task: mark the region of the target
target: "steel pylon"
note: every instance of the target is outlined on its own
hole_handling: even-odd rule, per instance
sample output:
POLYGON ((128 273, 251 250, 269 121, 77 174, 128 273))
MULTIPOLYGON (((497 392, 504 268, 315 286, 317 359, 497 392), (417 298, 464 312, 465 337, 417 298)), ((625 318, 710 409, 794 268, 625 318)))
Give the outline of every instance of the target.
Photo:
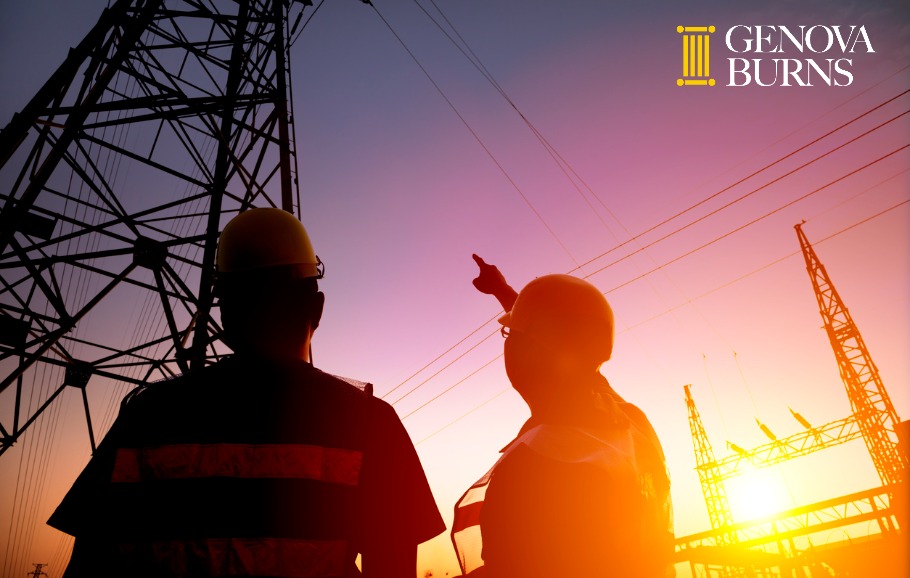
MULTIPOLYGON (((684 392, 689 424, 695 453, 696 465, 704 496, 712 529, 718 530, 733 525, 733 519, 722 476, 710 442, 690 390, 691 385, 684 385, 684 392)), ((722 543, 730 543, 733 537, 722 534, 720 539, 722 543)))
POLYGON ((220 323, 212 288, 217 234, 233 214, 254 206, 277 206, 300 216, 287 48, 308 3, 283 0, 120 0, 104 12, 95 26, 27 105, 0 134, 0 392, 5 410, 0 417, 0 455, 70 386, 82 390, 92 449, 95 443, 86 388, 103 381, 130 385, 166 378, 211 361, 226 351, 219 343, 220 323), (27 411, 24 399, 40 397, 38 408, 27 411))
POLYGON ((877 369, 855 323, 801 227, 801 222, 795 228, 825 328, 856 420, 879 477, 884 485, 901 483, 907 463, 898 450, 898 439, 896 427, 900 421, 877 369))

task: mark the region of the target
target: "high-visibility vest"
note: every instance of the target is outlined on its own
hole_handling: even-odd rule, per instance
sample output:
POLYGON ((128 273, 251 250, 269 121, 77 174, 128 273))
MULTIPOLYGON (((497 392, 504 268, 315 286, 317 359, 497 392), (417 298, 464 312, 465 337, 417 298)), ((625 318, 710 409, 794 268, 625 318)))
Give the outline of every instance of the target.
MULTIPOLYGON (((297 443, 283 433, 268 433, 238 422, 236 426, 218 419, 216 410, 205 416, 205 403, 218 404, 223 397, 185 396, 139 394, 125 406, 126 418, 109 447, 101 446, 85 474, 94 487, 104 487, 104 497, 96 503, 107 523, 103 540, 116 543, 125 576, 261 576, 275 578, 334 578, 354 575, 355 535, 350 523, 358 518, 361 470, 364 458, 362 434, 350 434, 341 448, 317 431, 310 443, 297 443), (192 429, 188 435, 151 433, 147 444, 145 433, 167 407, 188 402, 178 427, 192 429), (189 418, 199 412, 198 427, 189 418)), ((343 423, 363 424, 370 419, 371 393, 335 385, 336 391, 350 402, 343 423)), ((234 364, 209 368, 189 379, 211 384, 217 394, 219 385, 239 380, 234 364)), ((307 374, 321 383, 302 384, 296 391, 330 385, 335 378, 310 369, 307 374)), ((192 392, 192 386, 176 382, 159 385, 175 392, 192 392)), ((239 413, 247 403, 226 402, 239 413)), ((168 431, 175 425, 166 421, 159 428, 168 431)), ((79 509, 90 511, 94 507, 89 502, 79 509)))
MULTIPOLYGON (((120 545, 121 554, 129 558, 133 564, 140 565, 143 576, 204 576, 219 577, 252 576, 279 578, 323 578, 349 576, 346 570, 347 543, 342 540, 324 541, 272 538, 210 538, 206 539, 160 541, 120 545)), ((135 565, 130 571, 130 576, 135 570, 135 565)))
MULTIPOLYGON (((203 480, 216 478, 309 480, 346 486, 357 486, 363 455, 360 451, 301 444, 177 444, 145 448, 118 448, 111 478, 113 484, 138 484, 185 480, 203 480)), ((192 573, 215 577, 224 576, 264 576, 288 578, 307 578, 344 576, 349 544, 344 540, 312 540, 271 537, 247 538, 197 538, 121 544, 120 549, 124 556, 155 568, 158 573, 174 576, 184 576, 192 573)))
MULTIPOLYGON (((636 448, 632 427, 616 428, 595 431, 569 425, 541 424, 523 433, 505 448, 501 457, 491 469, 468 489, 456 504, 453 525, 451 534, 461 569, 464 575, 476 572, 475 576, 484 576, 483 539, 481 528, 482 514, 487 491, 498 467, 516 452, 529 450, 546 459, 567 464, 588 464, 609 473, 611 479, 617 482, 616 486, 627 488, 638 488, 643 500, 655 500, 653 479, 640 466, 636 457, 636 448)), ((655 539, 667 541, 667 546, 672 553, 672 527, 657 530, 663 535, 655 539)), ((654 520, 643 526, 649 526, 648 533, 653 532, 654 520)), ((666 519, 656 523, 672 525, 672 520, 666 519)), ((670 504, 651 504, 656 508, 670 504)), ((664 570, 672 575, 672 566, 664 570)), ((650 536, 642 536, 642 540, 647 540, 650 536)))

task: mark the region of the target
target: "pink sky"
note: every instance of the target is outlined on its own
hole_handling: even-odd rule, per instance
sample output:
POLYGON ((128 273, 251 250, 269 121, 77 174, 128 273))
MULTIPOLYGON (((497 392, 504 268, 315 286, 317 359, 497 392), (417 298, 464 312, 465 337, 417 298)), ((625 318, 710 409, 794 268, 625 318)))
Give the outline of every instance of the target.
MULTIPOLYGON (((380 397, 498 313, 495 301, 472 290, 473 251, 499 266, 517 288, 540 274, 568 271, 694 205, 908 88, 907 6, 893 0, 851 8, 848 2, 692 3, 647 2, 618 7, 592 2, 535 3, 494 1, 489 3, 437 2, 514 102, 598 196, 577 191, 518 116, 412 4, 377 5, 516 185, 512 185, 371 10, 357 2, 328 2, 293 49, 295 109, 305 224, 326 267, 327 314, 314 342, 315 363, 327 371, 373 382, 380 397), (853 54, 854 83, 846 87, 728 87, 723 33, 733 25, 864 24, 876 53, 853 54), (676 25, 716 25, 712 49, 715 87, 678 87, 680 48, 676 25)), ((904 117, 734 205, 590 277, 612 302, 618 322, 615 356, 602 370, 617 390, 649 414, 669 456, 678 536, 708 529, 683 402, 683 385, 690 383, 716 453, 725 456, 727 439, 748 448, 765 442, 753 418, 757 416, 780 436, 799 431, 788 405, 818 425, 848 416, 849 407, 815 304, 793 227, 800 220, 864 336, 897 410, 904 419, 910 411, 909 333, 910 213, 906 204, 853 228, 849 227, 910 199, 910 155, 906 150, 786 208, 781 207, 908 143, 910 122, 904 117), (645 274, 776 209, 777 213, 653 273, 645 274)), ((500 361, 501 339, 495 335, 394 405, 416 444, 441 510, 448 519, 457 496, 489 467, 528 414, 520 398, 509 387, 500 361)), ((0 9, 0 69, 12 85, 0 102, 0 124, 21 107, 93 21, 102 1, 85 3, 75 15, 65 2, 45 1, 0 9)), ((19 461, 48 456, 47 482, 31 516, 35 531, 30 551, 17 557, 16 576, 38 561, 61 560, 59 535, 42 524, 89 456, 75 390, 62 406, 57 432, 46 448, 27 440, 0 458, 0 519, 9 519, 19 461)), ((862 443, 857 442, 773 473, 797 505, 872 487, 879 483, 862 443)), ((907 109, 910 97, 904 97, 581 270, 587 274, 761 186, 907 109)), ((456 572, 447 535, 422 548, 419 571, 456 572)), ((490 324, 386 398, 393 402, 496 329, 490 324)), ((104 385, 89 391, 98 416, 123 393, 104 385)), ((12 409, 8 391, 0 400, 4 420, 12 409)), ((0 569, 12 561, 0 547, 0 569)))

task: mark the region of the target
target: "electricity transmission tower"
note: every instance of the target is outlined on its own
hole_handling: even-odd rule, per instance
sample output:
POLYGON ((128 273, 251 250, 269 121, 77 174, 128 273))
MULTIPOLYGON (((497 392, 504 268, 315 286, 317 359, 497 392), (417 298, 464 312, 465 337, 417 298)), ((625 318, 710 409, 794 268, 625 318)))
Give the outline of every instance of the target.
POLYGON ((791 409, 794 419, 805 429, 785 437, 778 437, 759 421, 759 426, 770 442, 748 450, 728 442, 732 454, 716 459, 688 384, 684 389, 698 472, 712 528, 707 532, 681 538, 677 542, 678 549, 693 565, 698 561, 708 575, 706 559, 710 558, 719 576, 755 575, 756 569, 785 568, 793 565, 794 549, 786 543, 794 538, 862 522, 874 522, 882 536, 891 541, 877 554, 887 560, 896 551, 902 556, 903 546, 894 547, 906 532, 907 456, 899 441, 899 432, 908 430, 908 422, 900 422, 877 370, 857 328, 825 269, 799 224, 795 228, 827 335, 834 353, 852 410, 848 417, 816 426, 791 409), (864 442, 882 483, 882 487, 797 508, 763 520, 734 523, 723 483, 748 469, 767 467, 861 438, 864 442), (744 549, 778 544, 775 556, 744 549), (727 553, 698 560, 700 548, 709 551, 712 547, 727 553))
POLYGON ((0 416, 0 455, 70 386, 81 390, 92 448, 95 444, 86 387, 97 381, 139 385, 209 363, 221 353, 219 318, 212 291, 217 234, 230 216, 253 206, 276 206, 300 215, 287 47, 299 28, 306 2, 283 0, 119 0, 111 7, 27 105, 0 133, 0 395, 15 409, 0 416), (45 393, 39 406, 27 416, 25 402, 40 386, 45 393))
MULTIPOLYGON (((723 479, 714 452, 691 393, 690 385, 685 385, 684 390, 689 424, 692 437, 696 460, 696 466, 707 507, 711 527, 717 529, 733 525, 733 518, 729 503, 723 483, 723 479)), ((721 538, 723 543, 729 543, 734 537, 725 535, 721 538)))
POLYGON ((825 269, 798 223, 795 227, 822 318, 857 424, 883 485, 901 483, 905 464, 898 450, 897 425, 900 421, 878 372, 855 323, 841 299, 825 269))

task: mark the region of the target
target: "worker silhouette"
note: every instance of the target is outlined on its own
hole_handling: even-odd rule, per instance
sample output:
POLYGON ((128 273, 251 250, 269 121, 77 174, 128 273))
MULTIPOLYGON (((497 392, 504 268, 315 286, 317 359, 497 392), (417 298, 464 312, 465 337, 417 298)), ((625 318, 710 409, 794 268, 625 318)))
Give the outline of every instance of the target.
POLYGON ((235 354, 203 369, 135 390, 124 402, 117 421, 48 523, 76 537, 74 553, 64 577, 141 576, 361 577, 354 560, 361 554, 363 576, 378 578, 414 578, 417 545, 445 529, 411 441, 392 407, 363 390, 317 369, 310 362, 310 342, 323 314, 324 296, 316 286, 322 270, 303 225, 291 214, 277 209, 250 209, 239 214, 226 225, 218 243, 216 286, 227 343, 235 354))
POLYGON ((620 397, 598 370, 612 355, 614 329, 613 311, 600 291, 586 281, 567 275, 547 275, 531 281, 519 294, 510 287, 498 269, 474 255, 481 272, 473 282, 478 291, 495 296, 507 313, 498 320, 503 325, 505 369, 513 387, 529 405, 531 416, 491 470, 468 490, 456 505, 452 535, 463 573, 474 578, 542 578, 603 577, 646 578, 672 576, 673 538, 669 481, 659 440, 644 413, 620 397))

